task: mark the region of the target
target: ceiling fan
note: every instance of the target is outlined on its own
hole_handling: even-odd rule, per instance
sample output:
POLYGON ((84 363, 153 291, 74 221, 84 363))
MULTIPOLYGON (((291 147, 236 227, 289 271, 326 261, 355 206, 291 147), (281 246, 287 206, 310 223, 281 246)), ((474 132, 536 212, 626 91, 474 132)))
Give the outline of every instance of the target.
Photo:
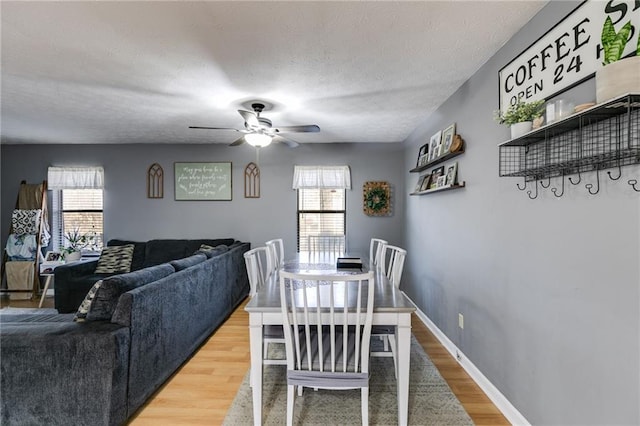
POLYGON ((287 137, 281 135, 281 133, 290 133, 319 132, 320 128, 316 125, 309 125, 287 126, 273 127, 271 120, 260 115, 265 106, 261 103, 252 103, 251 106, 254 111, 238 110, 238 113, 243 117, 244 121, 245 129, 226 128, 214 127, 188 126, 189 128, 196 129, 232 130, 245 134, 229 145, 234 146, 240 145, 246 142, 255 147, 264 147, 270 144, 272 141, 284 143, 290 147, 297 147, 299 143, 287 137))

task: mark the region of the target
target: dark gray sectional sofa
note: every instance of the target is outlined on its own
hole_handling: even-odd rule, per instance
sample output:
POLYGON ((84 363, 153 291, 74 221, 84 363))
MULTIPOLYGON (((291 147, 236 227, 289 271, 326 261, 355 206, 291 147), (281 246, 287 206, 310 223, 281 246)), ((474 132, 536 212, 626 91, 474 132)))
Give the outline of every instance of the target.
MULTIPOLYGON (((202 244, 215 247, 221 245, 231 246, 235 240, 231 238, 217 239, 156 239, 145 242, 139 242, 113 239, 108 242, 107 246, 120 246, 128 244, 134 244, 134 250, 131 271, 135 271, 190 256, 200 248, 202 244)), ((55 290, 54 297, 55 307, 59 313, 68 313, 77 311, 87 293, 97 281, 108 277, 114 274, 98 274, 94 273, 98 260, 59 266, 54 271, 54 282, 55 290)))
POLYGON ((227 248, 199 254, 103 279, 105 289, 95 310, 90 311, 86 322, 73 322, 73 314, 5 314, 0 316, 0 378, 2 395, 0 425, 121 425, 143 404, 230 314, 247 295, 249 288, 243 256, 250 247, 249 243, 235 242, 227 248))

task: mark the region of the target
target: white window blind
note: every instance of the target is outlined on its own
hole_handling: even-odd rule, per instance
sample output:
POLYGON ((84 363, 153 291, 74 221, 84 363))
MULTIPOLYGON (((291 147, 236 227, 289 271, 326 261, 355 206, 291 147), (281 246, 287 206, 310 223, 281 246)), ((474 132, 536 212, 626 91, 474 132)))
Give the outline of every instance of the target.
POLYGON ((346 191, 343 189, 298 189, 298 251, 308 251, 308 235, 346 235, 346 191))
POLYGON ((293 189, 316 189, 320 188, 329 189, 351 189, 351 179, 349 166, 298 166, 294 166, 293 189))

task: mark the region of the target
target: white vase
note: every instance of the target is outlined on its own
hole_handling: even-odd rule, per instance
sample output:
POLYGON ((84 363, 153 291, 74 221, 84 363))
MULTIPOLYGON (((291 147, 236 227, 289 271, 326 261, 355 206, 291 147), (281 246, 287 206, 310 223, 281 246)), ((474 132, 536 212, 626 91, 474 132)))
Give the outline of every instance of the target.
POLYGON ((513 139, 521 136, 527 133, 532 130, 532 121, 525 121, 527 122, 522 122, 513 124, 510 126, 511 134, 511 138, 513 139))
POLYGON ((67 253, 65 256, 65 260, 66 262, 70 262, 77 261, 81 259, 81 252, 79 251, 74 251, 76 252, 67 253))
POLYGON ((601 68, 596 71, 596 102, 601 103, 622 95, 629 93, 640 93, 640 56, 632 56, 634 57, 625 58, 607 65, 601 68))

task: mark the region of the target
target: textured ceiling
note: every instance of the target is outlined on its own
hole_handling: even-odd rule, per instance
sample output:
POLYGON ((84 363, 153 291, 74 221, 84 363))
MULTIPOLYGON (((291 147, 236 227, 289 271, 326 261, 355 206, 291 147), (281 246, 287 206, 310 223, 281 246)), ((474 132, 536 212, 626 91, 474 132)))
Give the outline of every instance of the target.
POLYGON ((232 131, 187 129, 189 125, 242 128, 243 120, 236 110, 249 109, 252 100, 264 100, 268 106, 263 115, 278 125, 318 124, 321 133, 290 135, 300 142, 401 142, 542 7, 547 1, 337 2, 1 2, 1 134, 3 143, 230 143, 240 135, 232 131))

